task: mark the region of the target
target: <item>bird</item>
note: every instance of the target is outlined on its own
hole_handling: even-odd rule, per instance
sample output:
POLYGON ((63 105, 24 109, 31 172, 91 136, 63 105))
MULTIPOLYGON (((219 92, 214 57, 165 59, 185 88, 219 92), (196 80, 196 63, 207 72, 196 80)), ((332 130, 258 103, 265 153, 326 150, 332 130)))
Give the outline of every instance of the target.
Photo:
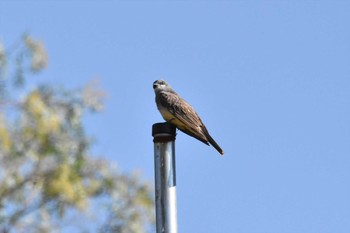
POLYGON ((222 155, 224 155, 224 152, 211 136, 208 131, 206 127, 203 123, 201 119, 196 112, 193 107, 177 94, 165 80, 157 80, 153 82, 153 87, 155 94, 155 98, 156 104, 158 109, 165 121, 174 125, 181 131, 197 139, 205 144, 211 145, 222 155))

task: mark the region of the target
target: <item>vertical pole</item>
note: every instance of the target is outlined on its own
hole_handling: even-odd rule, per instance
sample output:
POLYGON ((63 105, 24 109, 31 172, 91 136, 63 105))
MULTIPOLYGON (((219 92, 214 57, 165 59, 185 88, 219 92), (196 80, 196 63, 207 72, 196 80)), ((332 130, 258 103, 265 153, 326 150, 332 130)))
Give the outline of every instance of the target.
POLYGON ((175 157, 175 144, 176 128, 172 124, 166 123, 155 123, 152 128, 152 135, 154 138, 154 154, 155 176, 155 188, 156 210, 156 233, 177 233, 177 219, 176 196, 176 180, 175 157))

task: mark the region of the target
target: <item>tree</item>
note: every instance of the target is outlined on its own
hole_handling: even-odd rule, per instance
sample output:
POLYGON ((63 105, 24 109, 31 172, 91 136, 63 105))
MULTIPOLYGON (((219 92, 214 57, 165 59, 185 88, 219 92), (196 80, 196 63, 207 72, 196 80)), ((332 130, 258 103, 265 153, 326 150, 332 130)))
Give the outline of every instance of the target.
POLYGON ((26 78, 42 71, 49 64, 44 44, 25 34, 22 39, 14 46, 7 50, 0 44, 0 233, 11 232, 73 232, 145 232, 152 227, 153 219, 153 204, 150 186, 134 174, 124 174, 108 161, 92 156, 89 151, 91 142, 85 132, 82 117, 88 112, 93 113, 101 110, 103 93, 92 85, 88 85, 80 90, 68 90, 43 84, 29 91, 25 91, 26 78), (19 97, 20 90, 25 93, 24 97, 19 97))

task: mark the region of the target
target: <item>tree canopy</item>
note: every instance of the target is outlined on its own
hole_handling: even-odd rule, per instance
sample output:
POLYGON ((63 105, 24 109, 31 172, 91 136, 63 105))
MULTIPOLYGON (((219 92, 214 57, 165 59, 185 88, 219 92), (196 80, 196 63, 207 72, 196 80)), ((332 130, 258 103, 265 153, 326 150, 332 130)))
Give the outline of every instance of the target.
POLYGON ((146 232, 152 228, 153 218, 153 200, 150 185, 144 181, 136 174, 122 173, 117 166, 109 161, 92 155, 90 151, 91 139, 86 133, 82 120, 85 114, 98 112, 102 109, 103 91, 96 89, 94 85, 88 85, 78 90, 69 90, 65 88, 44 84, 40 84, 34 88, 28 89, 25 83, 30 82, 30 78, 47 67, 48 63, 48 56, 43 43, 25 34, 19 41, 12 46, 5 47, 0 41, 0 233, 11 232, 118 232, 139 233, 146 232))

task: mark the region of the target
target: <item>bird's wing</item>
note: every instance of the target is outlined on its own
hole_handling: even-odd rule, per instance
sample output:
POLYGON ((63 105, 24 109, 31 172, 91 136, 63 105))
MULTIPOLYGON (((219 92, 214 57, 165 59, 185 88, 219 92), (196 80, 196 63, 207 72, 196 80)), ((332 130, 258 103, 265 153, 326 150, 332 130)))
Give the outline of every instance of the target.
POLYGON ((169 112, 174 115, 177 119, 183 123, 187 127, 184 129, 178 128, 185 133, 196 138, 206 144, 208 144, 207 138, 203 131, 203 127, 206 133, 206 129, 201 120, 193 108, 184 100, 175 93, 167 92, 160 92, 159 95, 159 101, 161 102, 162 106, 166 107, 169 112))

